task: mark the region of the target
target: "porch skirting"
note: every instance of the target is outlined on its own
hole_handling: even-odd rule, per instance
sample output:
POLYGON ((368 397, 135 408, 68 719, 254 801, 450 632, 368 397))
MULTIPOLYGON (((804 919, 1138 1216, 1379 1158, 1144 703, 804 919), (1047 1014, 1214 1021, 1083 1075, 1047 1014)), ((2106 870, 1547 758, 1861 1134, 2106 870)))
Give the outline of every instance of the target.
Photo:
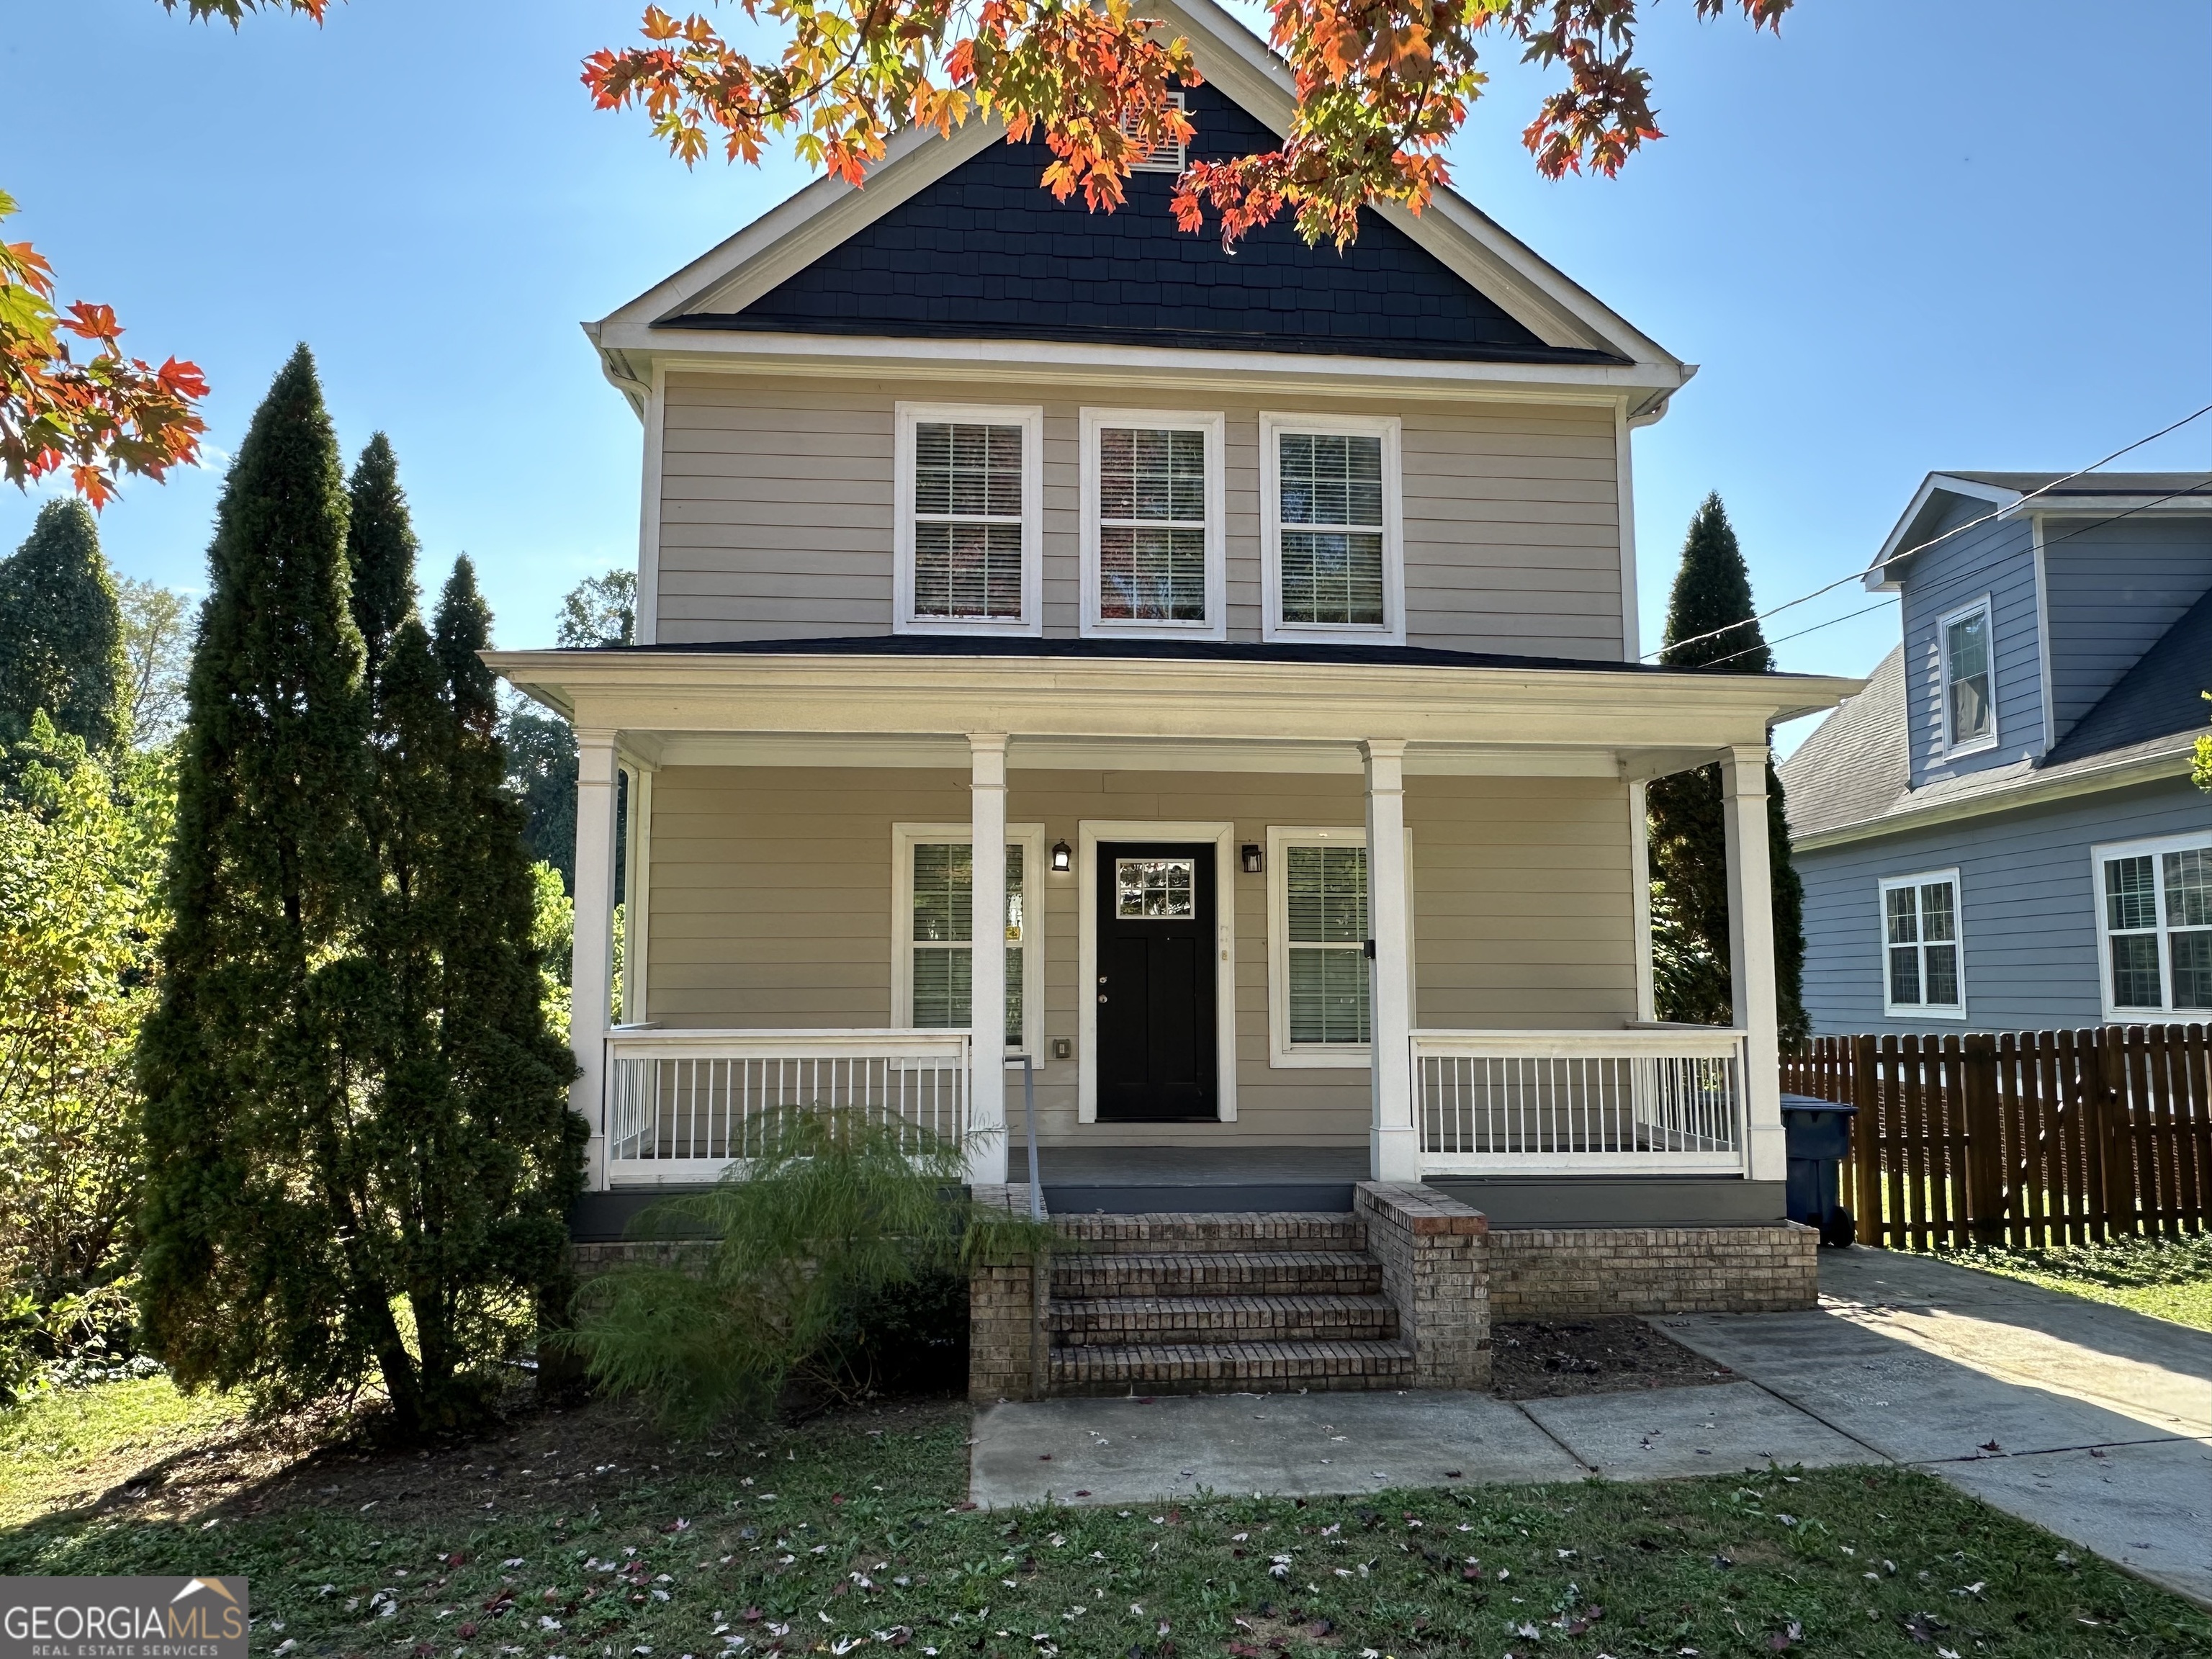
POLYGON ((1493 1322, 1713 1312, 1768 1312, 1809 1309, 1817 1303, 1819 1234, 1803 1224, 1786 1221, 1767 1226, 1496 1228, 1489 1235, 1489 1318, 1493 1322))

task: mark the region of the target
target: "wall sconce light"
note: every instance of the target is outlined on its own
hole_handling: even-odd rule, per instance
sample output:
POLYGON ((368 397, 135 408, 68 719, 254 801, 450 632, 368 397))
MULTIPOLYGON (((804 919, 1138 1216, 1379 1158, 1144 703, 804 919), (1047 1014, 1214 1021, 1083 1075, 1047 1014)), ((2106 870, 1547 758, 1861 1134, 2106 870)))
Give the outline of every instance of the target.
POLYGON ((1262 848, 1259 844, 1247 843, 1241 847, 1241 863, 1243 872, 1249 875, 1259 875, 1264 872, 1264 858, 1262 848))
POLYGON ((1072 868, 1072 851, 1066 841, 1062 840, 1054 843, 1050 851, 1050 869, 1057 873, 1067 873, 1072 868))

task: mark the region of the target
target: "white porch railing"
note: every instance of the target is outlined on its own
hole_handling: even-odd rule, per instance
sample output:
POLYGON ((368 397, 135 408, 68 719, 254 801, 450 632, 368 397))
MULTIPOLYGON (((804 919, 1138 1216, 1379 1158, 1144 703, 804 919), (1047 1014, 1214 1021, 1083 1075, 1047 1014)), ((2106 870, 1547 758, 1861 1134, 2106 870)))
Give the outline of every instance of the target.
POLYGON ((1415 1031, 1410 1036, 1415 1115, 1424 1174, 1583 1174, 1605 1171, 1741 1173, 1745 1140, 1745 1032, 1726 1027, 1600 1031, 1415 1031))
POLYGON ((759 1153, 764 1121, 781 1109, 821 1104, 853 1108, 955 1140, 964 1133, 968 1121, 969 1036, 964 1030, 618 1030, 608 1036, 605 1120, 608 1181, 613 1186, 682 1183, 714 1180, 732 1163, 759 1153))

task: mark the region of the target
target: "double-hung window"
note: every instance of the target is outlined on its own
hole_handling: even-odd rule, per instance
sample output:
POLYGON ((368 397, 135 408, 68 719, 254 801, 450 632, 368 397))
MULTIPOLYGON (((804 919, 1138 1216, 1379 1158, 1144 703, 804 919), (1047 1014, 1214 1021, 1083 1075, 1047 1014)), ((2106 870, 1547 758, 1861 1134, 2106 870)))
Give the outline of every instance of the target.
POLYGON ((895 512, 895 626, 899 632, 996 632, 1035 635, 1042 632, 1042 410, 1036 408, 901 404, 896 410, 895 512))
MULTIPOLYGON (((966 1029, 972 1020, 972 839, 963 825, 899 825, 894 832, 895 952, 893 971, 896 1024, 920 1029, 966 1029)), ((1040 1023, 1042 962, 1036 933, 1036 883, 1043 854, 1041 826, 1012 826, 1007 843, 1003 947, 1006 952, 1006 1042, 1007 1048, 1032 1049, 1040 1023)))
POLYGON ((2093 854, 2098 884, 2105 1012, 2110 1018, 2212 1010, 2212 836, 2199 834, 2185 837, 2099 847, 2093 854))
POLYGON ((1401 642, 1404 637, 1399 422, 1393 417, 1261 416, 1264 633, 1267 638, 1370 637, 1382 642, 1401 642))
POLYGON ((1990 602, 1986 599, 1944 617, 1940 623, 1944 743, 1947 754, 1967 753, 1992 745, 1996 740, 1990 602))
POLYGON ((1224 637, 1222 477, 1224 421, 1218 414, 1085 410, 1083 414, 1083 621, 1085 632, 1210 638, 1224 637))
POLYGON ((1882 879, 1880 884, 1884 945, 1884 1012, 1893 1017, 1964 1018, 1966 1012, 1961 951, 1959 872, 1953 870, 1882 879))
POLYGON ((1273 829, 1268 830, 1267 867, 1270 906, 1270 1063, 1276 1066, 1365 1066, 1370 1059, 1371 1019, 1368 861, 1364 830, 1354 828, 1273 829))

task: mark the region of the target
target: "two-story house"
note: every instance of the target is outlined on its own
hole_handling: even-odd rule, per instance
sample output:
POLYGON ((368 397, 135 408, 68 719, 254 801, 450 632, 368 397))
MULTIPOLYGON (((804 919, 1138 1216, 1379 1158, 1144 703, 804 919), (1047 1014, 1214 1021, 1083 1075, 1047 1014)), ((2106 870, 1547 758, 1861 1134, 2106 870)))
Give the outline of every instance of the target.
POLYGON ((2051 474, 1960 471, 1929 475, 1869 568, 1868 587, 1899 594, 1902 639, 1858 694, 1823 722, 1781 769, 1806 906, 1805 1006, 1820 1032, 2041 1030, 2204 1019, 2212 1009, 2212 799, 2189 782, 2190 752, 2212 708, 2201 696, 2212 684, 2212 473, 2051 474))
MULTIPOLYGON (((1182 154, 1152 157, 1114 214, 1056 202, 1038 184, 1047 152, 978 121, 953 134, 904 133, 860 188, 819 180, 587 331, 645 429, 636 647, 492 653, 502 675, 574 722, 581 754, 574 1033, 593 1186, 578 1232, 611 1227, 639 1195, 719 1175, 766 1106, 841 1102, 969 1137, 978 1182, 1024 1178, 1032 1126, 1054 1210, 1343 1209, 1355 1179, 1437 1182, 1508 1224, 1778 1224, 1783 1186, 1763 769, 1772 723, 1831 705, 1856 681, 1667 672, 1638 664, 1630 439, 1691 376, 1688 367, 1449 191, 1422 215, 1373 210, 1344 254, 1274 226, 1228 250, 1174 228, 1168 201, 1182 154), (1737 911, 1735 1027, 1663 1030, 1652 1022, 1643 798, 1649 778, 1718 760, 1727 768, 1737 911), (617 774, 630 777, 622 1022, 605 1021, 617 774), (1020 1055, 1032 1063, 1036 1121, 1025 1121, 1020 1055)), ((1248 154, 1286 129, 1294 96, 1280 62, 1210 0, 1170 0, 1206 78, 1184 93, 1201 156, 1248 154)))

